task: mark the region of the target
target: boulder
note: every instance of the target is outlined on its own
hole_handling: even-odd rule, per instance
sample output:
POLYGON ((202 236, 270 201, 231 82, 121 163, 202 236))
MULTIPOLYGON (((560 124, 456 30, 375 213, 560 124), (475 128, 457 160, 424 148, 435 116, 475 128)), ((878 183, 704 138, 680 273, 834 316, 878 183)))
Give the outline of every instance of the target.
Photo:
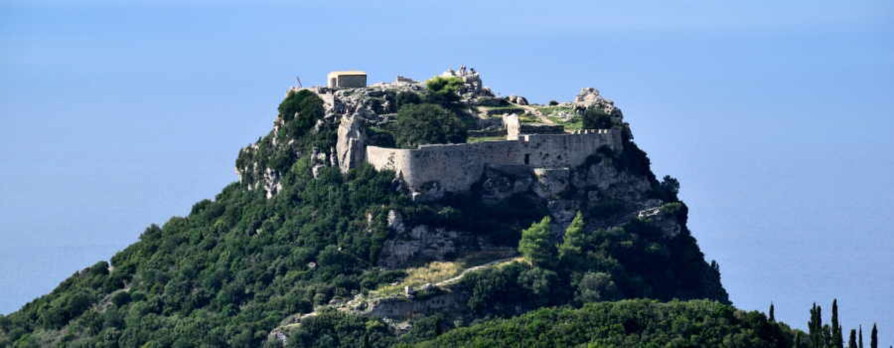
POLYGON ((507 98, 508 102, 516 104, 525 106, 529 104, 526 98, 521 96, 512 95, 507 98))
POLYGON ((574 108, 581 112, 590 108, 599 108, 607 114, 616 117, 619 121, 622 116, 620 109, 615 106, 613 101, 602 97, 597 89, 590 87, 582 88, 578 94, 576 95, 572 104, 574 108))

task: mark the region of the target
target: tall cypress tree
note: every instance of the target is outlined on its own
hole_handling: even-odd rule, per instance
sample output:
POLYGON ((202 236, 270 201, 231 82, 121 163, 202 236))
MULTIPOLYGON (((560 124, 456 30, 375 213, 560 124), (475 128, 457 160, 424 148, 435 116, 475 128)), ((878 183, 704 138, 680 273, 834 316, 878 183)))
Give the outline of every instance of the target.
POLYGON ((808 323, 809 337, 810 346, 819 348, 825 345, 824 333, 824 329, 822 323, 821 307, 814 303, 810 311, 810 319, 808 323))
POLYGON ((831 331, 832 336, 831 338, 832 342, 831 346, 838 348, 843 348, 843 342, 842 329, 840 325, 838 314, 838 308, 837 299, 834 299, 832 304, 831 331))
POLYGON ((855 329, 851 329, 850 332, 848 343, 848 348, 857 348, 856 331, 855 329))
POLYGON ((870 348, 878 348, 878 334, 876 324, 874 323, 871 331, 870 344, 870 348))
POLYGON ((771 302, 769 309, 769 320, 770 322, 774 322, 775 320, 775 311, 774 304, 771 302))

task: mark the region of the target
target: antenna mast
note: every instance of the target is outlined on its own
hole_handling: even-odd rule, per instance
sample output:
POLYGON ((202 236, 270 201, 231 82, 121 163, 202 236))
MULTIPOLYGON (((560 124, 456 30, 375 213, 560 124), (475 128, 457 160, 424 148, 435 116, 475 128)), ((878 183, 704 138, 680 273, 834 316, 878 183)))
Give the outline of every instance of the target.
POLYGON ((296 78, 298 85, 299 88, 303 88, 303 86, 301 82, 300 77, 296 75, 296 78))

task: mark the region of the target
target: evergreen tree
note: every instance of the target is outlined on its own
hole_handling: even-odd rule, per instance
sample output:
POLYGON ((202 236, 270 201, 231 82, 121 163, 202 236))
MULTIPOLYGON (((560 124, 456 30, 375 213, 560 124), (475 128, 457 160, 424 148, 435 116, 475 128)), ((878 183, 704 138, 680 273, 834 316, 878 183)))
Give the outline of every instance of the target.
POLYGON ((824 331, 822 323, 821 307, 814 303, 810 311, 810 319, 808 323, 808 331, 810 346, 816 348, 823 347, 825 343, 823 331, 824 331))
POLYGON ((840 325, 838 314, 838 308, 837 299, 834 299, 832 304, 831 331, 832 336, 831 338, 832 342, 831 346, 838 348, 843 348, 843 342, 842 329, 840 325))
POLYGON ((582 214, 579 211, 568 227, 565 231, 563 241, 558 250, 560 259, 569 260, 574 258, 582 253, 582 248, 586 243, 584 232, 585 225, 582 214))
POLYGON ((775 311, 774 304, 771 302, 769 309, 769 321, 774 322, 775 322, 775 311))
POLYGON ((535 223, 527 229, 523 230, 518 249, 520 253, 534 265, 540 267, 550 268, 555 261, 556 251, 555 245, 550 241, 550 225, 551 219, 545 216, 539 223, 535 223))
POLYGON ((848 342, 848 348, 857 348, 856 331, 855 329, 851 329, 848 342))
POLYGON ((870 348, 878 348, 878 336, 877 327, 874 323, 871 331, 870 344, 870 348))

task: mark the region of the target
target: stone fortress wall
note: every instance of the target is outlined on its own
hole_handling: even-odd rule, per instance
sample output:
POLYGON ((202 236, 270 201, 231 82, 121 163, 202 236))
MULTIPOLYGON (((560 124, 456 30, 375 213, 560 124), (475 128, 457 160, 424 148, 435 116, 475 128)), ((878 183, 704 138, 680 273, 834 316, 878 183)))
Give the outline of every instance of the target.
POLYGON ((571 168, 581 165, 590 155, 595 154, 600 147, 605 146, 614 151, 620 151, 622 147, 621 131, 617 129, 604 129, 582 131, 572 134, 534 134, 520 135, 518 140, 492 141, 463 144, 443 144, 423 145, 415 149, 399 149, 367 146, 365 160, 378 170, 392 170, 405 181, 412 192, 461 192, 469 190, 473 184, 480 180, 486 166, 523 166, 531 169, 540 168, 571 168))
MULTIPOLYGON (((457 144, 437 144, 421 145, 415 149, 386 148, 368 145, 363 125, 374 113, 364 103, 365 93, 342 93, 340 86, 307 88, 322 97, 328 115, 342 115, 337 133, 336 160, 343 173, 366 161, 378 170, 393 170, 406 184, 414 196, 423 199, 436 199, 448 192, 465 192, 481 180, 486 168, 510 167, 529 170, 532 174, 577 167, 604 145, 616 153, 622 150, 622 129, 599 129, 576 131, 569 134, 560 126, 522 124, 516 114, 504 115, 501 121, 507 140, 457 144)), ((450 70, 442 76, 460 77, 464 80, 466 88, 462 95, 470 98, 478 96, 494 96, 490 90, 482 87, 478 72, 461 67, 459 72, 450 70)), ((417 91, 425 88, 420 84, 400 76, 397 82, 389 84, 376 84, 367 89, 387 89, 417 91)), ((601 99, 595 89, 584 89, 576 99, 583 107, 600 102, 612 107, 611 102, 601 99)), ((362 74, 365 79, 365 73, 357 71, 331 73, 329 78, 362 74)))

